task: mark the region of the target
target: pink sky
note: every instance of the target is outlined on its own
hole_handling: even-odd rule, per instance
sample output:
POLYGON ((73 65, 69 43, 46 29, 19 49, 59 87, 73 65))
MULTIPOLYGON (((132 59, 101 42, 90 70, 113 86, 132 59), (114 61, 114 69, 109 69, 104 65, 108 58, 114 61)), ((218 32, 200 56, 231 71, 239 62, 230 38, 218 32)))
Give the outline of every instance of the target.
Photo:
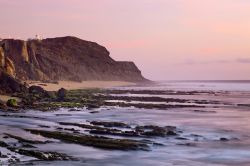
POLYGON ((51 37, 71 35, 87 40, 95 41, 102 45, 106 46, 115 60, 127 60, 134 61, 142 71, 143 75, 154 80, 191 79, 250 79, 250 0, 0 0, 0 37, 4 38, 9 36, 17 38, 26 39, 32 37, 36 34, 41 34, 45 37, 51 37))

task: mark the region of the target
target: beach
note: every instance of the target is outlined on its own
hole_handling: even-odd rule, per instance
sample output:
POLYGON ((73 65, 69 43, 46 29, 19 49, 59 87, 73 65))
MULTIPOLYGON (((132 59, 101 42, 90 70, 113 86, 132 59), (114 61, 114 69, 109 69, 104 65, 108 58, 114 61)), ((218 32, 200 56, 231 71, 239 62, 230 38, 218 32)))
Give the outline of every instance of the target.
POLYGON ((56 91, 60 89, 60 88, 64 88, 68 90, 81 89, 101 88, 108 88, 122 86, 128 86, 135 85, 136 83, 121 81, 84 81, 80 82, 68 81, 59 81, 55 83, 46 83, 39 81, 26 81, 30 86, 35 85, 40 86, 46 90, 49 91, 56 91))
MULTIPOLYGON (((57 91, 61 88, 62 88, 69 90, 82 89, 86 89, 101 88, 99 89, 106 88, 110 88, 120 86, 129 86, 136 85, 136 83, 121 81, 84 81, 80 82, 68 81, 59 81, 55 83, 45 83, 41 81, 26 81, 30 87, 31 86, 36 85, 34 86, 39 86, 48 91, 57 91)), ((20 99, 6 95, 0 95, 0 101, 6 102, 8 100, 12 98, 14 98, 18 100, 19 101, 20 99)))
POLYGON ((18 101, 20 101, 20 99, 16 97, 12 97, 7 95, 0 95, 0 101, 5 102, 6 102, 10 99, 12 98, 13 100, 13 98, 17 100, 18 101))

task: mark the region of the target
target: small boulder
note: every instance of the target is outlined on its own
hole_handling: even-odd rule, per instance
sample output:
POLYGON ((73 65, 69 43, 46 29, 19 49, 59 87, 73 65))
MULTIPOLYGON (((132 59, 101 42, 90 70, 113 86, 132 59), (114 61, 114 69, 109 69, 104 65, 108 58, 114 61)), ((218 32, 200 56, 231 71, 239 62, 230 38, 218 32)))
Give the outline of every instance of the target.
POLYGON ((29 88, 29 93, 44 93, 45 91, 42 87, 38 86, 32 86, 30 87, 29 88))
POLYGON ((29 93, 38 95, 40 97, 49 97, 52 96, 48 93, 50 92, 48 92, 41 87, 39 86, 33 86, 29 87, 29 93))
POLYGON ((100 106, 96 104, 89 103, 88 105, 87 103, 87 109, 92 110, 90 109, 95 109, 100 108, 100 106))
POLYGON ((65 100, 66 96, 67 98, 67 90, 63 88, 62 88, 58 90, 57 95, 58 100, 62 101, 65 100))
POLYGON ((56 98, 56 92, 52 91, 47 91, 47 93, 48 97, 53 99, 56 98))
POLYGON ((6 103, 2 101, 0 101, 0 110, 6 110, 7 108, 6 103))

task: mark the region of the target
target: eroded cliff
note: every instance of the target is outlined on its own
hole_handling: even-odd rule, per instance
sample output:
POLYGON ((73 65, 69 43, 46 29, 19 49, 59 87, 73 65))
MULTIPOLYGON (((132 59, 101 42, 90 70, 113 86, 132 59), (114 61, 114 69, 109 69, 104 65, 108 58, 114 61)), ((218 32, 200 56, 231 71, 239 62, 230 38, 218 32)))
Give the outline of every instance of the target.
POLYGON ((5 39, 1 41, 0 54, 0 64, 12 75, 22 80, 71 80, 75 81, 90 80, 132 81, 134 82, 143 81, 147 80, 142 76, 140 71, 133 62, 121 62, 113 60, 109 55, 108 49, 96 43, 79 39, 75 37, 60 37, 58 38, 52 38, 41 40, 31 40, 27 41, 10 39, 5 39))

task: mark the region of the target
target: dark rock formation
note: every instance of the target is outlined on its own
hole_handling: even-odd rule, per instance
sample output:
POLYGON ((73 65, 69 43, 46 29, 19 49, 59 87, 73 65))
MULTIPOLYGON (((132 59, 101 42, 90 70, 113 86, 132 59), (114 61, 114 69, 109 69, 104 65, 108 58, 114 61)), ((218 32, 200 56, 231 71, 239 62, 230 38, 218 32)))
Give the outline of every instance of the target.
POLYGON ((18 92, 23 92, 27 91, 27 88, 17 79, 16 79, 7 73, 5 72, 1 69, 0 70, 0 94, 4 94, 9 93, 7 94, 18 92))
POLYGON ((58 90, 57 95, 59 101, 63 101, 67 95, 67 90, 63 88, 62 88, 58 90))
POLYGON ((30 86, 28 90, 30 94, 36 94, 36 96, 38 96, 42 98, 46 97, 50 97, 49 92, 43 89, 42 87, 38 86, 31 86, 31 88, 30 86))
POLYGON ((7 107, 6 103, 0 100, 0 110, 6 110, 7 108, 7 107))
POLYGON ((108 80, 131 81, 135 82, 142 81, 146 81, 146 79, 142 76, 140 71, 133 62, 117 62, 110 57, 107 49, 93 42, 86 41, 73 37, 61 37, 59 38, 53 38, 41 40, 32 40, 26 41, 10 39, 5 39, 1 41, 2 50, 0 48, 0 65, 3 64, 7 70, 8 73, 14 75, 18 78, 24 80, 71 80, 75 81, 90 80, 108 80), (6 62, 8 67, 6 68, 6 62))

